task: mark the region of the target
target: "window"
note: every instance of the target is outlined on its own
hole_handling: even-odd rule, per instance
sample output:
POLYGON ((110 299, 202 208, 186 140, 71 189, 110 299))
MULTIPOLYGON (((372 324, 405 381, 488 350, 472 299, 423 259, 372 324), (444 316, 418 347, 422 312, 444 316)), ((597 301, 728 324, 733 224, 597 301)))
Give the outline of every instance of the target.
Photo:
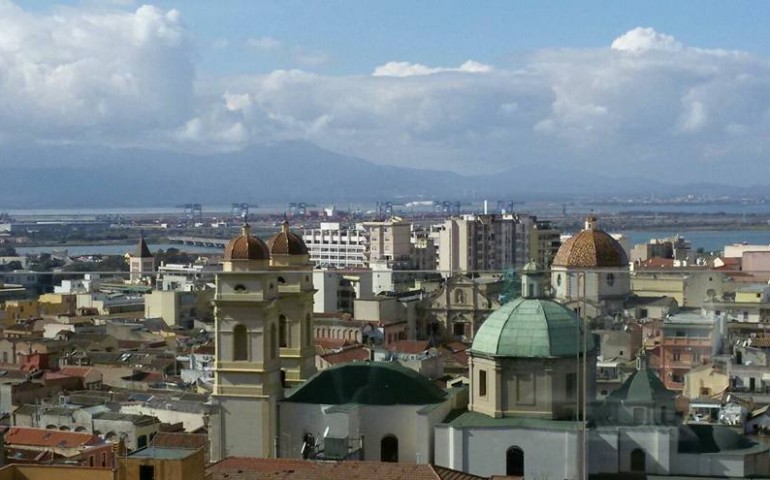
POLYGON ((630 455, 630 467, 632 472, 646 472, 646 457, 645 452, 641 449, 637 448, 632 451, 630 455))
POLYGON ((561 274, 558 274, 556 280, 557 286, 561 286, 562 281, 562 277, 561 274))
POLYGON ((398 438, 394 435, 390 434, 383 437, 381 441, 381 462, 398 462, 398 438))
POLYGON ((681 352, 677 351, 674 351, 672 354, 672 360, 676 362, 681 360, 681 352))
POLYGON ((242 284, 236 284, 233 289, 237 293, 242 293, 246 292, 246 287, 242 284))
POLYGON ((577 377, 576 373, 568 373, 566 376, 566 387, 565 389, 567 398, 572 399, 576 398, 577 392, 577 377))
POLYGON ((513 476, 524 477, 524 452, 519 446, 512 446, 506 452, 506 476, 513 476))
POLYGON ((606 282, 609 287, 613 286, 615 282, 615 277, 613 273, 608 273, 606 277, 606 282))
POLYGON ((139 480, 155 480, 155 473, 153 465, 139 465, 139 480))
POLYGON ((248 335, 246 327, 241 324, 237 324, 233 330, 233 361, 244 361, 248 360, 248 335))
POLYGON ((288 320, 282 313, 279 317, 279 339, 281 348, 285 348, 289 347, 289 327, 288 320))
POLYGON ((479 370, 479 396, 484 397, 487 395, 487 373, 485 370, 481 370, 480 372, 479 370))
POLYGON ((465 324, 461 322, 457 322, 453 324, 453 332, 454 336, 464 336, 465 332, 465 324))

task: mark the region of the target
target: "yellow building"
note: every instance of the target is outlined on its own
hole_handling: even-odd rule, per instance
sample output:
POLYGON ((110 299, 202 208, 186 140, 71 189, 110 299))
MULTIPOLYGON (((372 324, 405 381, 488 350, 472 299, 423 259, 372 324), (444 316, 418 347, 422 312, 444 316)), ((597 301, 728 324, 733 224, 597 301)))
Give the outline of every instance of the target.
POLYGON ((12 464, 0 469, 0 480, 147 480, 204 480, 205 472, 204 453, 202 449, 169 448, 161 447, 150 447, 132 452, 124 457, 120 457, 117 468, 100 468, 81 466, 47 465, 29 464, 12 464))
POLYGON ((39 311, 41 315, 64 315, 75 314, 77 309, 77 296, 74 294, 49 293, 41 295, 38 299, 39 311))
POLYGON ((40 310, 38 300, 10 300, 5 302, 3 310, 5 312, 4 321, 4 326, 10 326, 14 324, 19 320, 32 318, 40 316, 40 310))

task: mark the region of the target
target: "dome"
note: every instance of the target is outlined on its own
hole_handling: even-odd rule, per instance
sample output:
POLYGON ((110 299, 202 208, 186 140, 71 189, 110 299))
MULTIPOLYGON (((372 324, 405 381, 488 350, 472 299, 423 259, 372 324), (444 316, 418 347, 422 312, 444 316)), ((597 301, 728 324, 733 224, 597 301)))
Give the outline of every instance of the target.
POLYGON ((231 239, 225 248, 224 255, 224 261, 230 261, 259 260, 269 260, 270 253, 264 242, 250 233, 250 226, 247 224, 243 226, 241 235, 231 239))
MULTIPOLYGON (((536 298, 519 298, 504 305, 489 315, 474 337, 470 353, 503 357, 540 358, 573 356, 585 350, 584 342, 575 333, 583 330, 580 320, 574 312, 563 305, 548 299, 536 298)), ((593 340, 589 337, 588 351, 593 349, 593 340)))
POLYGON ((301 237, 295 234, 290 231, 288 221, 284 220, 282 223, 280 232, 272 236, 267 242, 267 246, 271 255, 308 255, 307 247, 301 237))
POLYGON ((617 241, 604 231, 596 228, 596 217, 588 217, 585 229, 568 239, 559 249, 552 262, 553 267, 573 267, 580 268, 609 267, 628 268, 628 258, 623 248, 617 241))
POLYGON ((291 393, 284 401, 300 403, 335 405, 354 403, 369 405, 423 405, 443 402, 447 393, 435 385, 422 375, 411 369, 394 362, 353 362, 330 368, 321 371, 291 393))
POLYGON ((673 391, 668 390, 663 383, 654 372, 646 368, 636 371, 617 389, 611 392, 608 397, 608 401, 614 401, 632 404, 658 404, 665 401, 673 400, 676 395, 673 391))

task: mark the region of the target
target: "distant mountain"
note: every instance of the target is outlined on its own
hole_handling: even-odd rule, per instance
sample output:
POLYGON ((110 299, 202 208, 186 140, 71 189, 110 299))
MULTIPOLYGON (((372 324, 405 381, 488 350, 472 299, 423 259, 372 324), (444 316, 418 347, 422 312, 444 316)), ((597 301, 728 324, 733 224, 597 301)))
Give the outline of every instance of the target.
POLYGON ((332 202, 389 200, 509 198, 519 200, 544 199, 561 199, 586 195, 607 195, 675 192, 679 187, 637 178, 614 178, 588 171, 559 169, 541 165, 516 166, 503 173, 465 176, 450 172, 377 165, 362 159, 338 154, 304 142, 286 142, 273 145, 253 146, 237 152, 200 155, 152 150, 70 146, 54 147, 0 147, 3 165, 0 178, 0 208, 84 207, 89 206, 162 206, 193 202, 212 205, 224 205, 235 202, 280 203, 293 201, 332 202))

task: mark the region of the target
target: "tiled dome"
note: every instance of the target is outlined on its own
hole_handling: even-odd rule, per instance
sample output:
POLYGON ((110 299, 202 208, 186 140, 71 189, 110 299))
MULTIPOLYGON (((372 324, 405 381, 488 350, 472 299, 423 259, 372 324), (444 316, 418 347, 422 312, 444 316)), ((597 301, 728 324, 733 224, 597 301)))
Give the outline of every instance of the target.
POLYGON ((567 240, 559 249, 552 263, 553 266, 560 267, 592 268, 597 267, 616 267, 623 268, 628 266, 628 258, 622 246, 608 234, 595 226, 596 218, 588 216, 585 229, 567 240))
POLYGON ((241 235, 231 239, 225 248, 224 257, 224 261, 264 260, 269 260, 270 254, 266 244, 261 240, 250 233, 250 226, 247 224, 243 226, 241 235))
MULTIPOLYGON (((586 346, 582 338, 583 326, 575 313, 563 305, 547 299, 519 298, 502 306, 491 314, 483 323, 474 337, 470 353, 500 357, 539 358, 575 356, 579 352, 584 351, 586 346)), ((593 348, 592 338, 588 337, 588 351, 593 348)))
POLYGON ((290 231, 288 221, 284 220, 281 227, 281 231, 270 238, 267 242, 267 246, 271 255, 308 255, 307 247, 301 237, 295 234, 290 231))

